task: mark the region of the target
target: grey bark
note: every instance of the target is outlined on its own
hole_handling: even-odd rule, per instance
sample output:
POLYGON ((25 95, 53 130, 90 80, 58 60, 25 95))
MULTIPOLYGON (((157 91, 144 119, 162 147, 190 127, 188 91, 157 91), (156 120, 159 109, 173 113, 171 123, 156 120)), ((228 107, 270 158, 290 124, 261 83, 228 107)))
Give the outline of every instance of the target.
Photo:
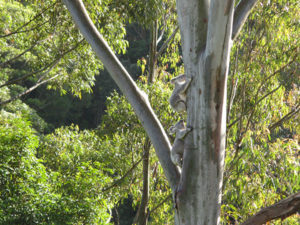
POLYGON ((187 127, 192 127, 193 129, 187 136, 185 140, 185 147, 182 172, 180 183, 176 195, 176 204, 177 208, 176 212, 180 224, 193 225, 191 224, 207 225, 219 223, 225 146, 226 124, 226 86, 229 62, 229 56, 231 44, 232 27, 233 19, 233 1, 217 1, 177 0, 177 8, 183 48, 183 59, 185 67, 185 73, 192 78, 192 83, 188 93, 187 99, 188 109, 187 127))
POLYGON ((155 20, 152 25, 151 32, 151 39, 149 57, 149 69, 148 80, 148 84, 149 84, 153 83, 156 77, 156 65, 157 57, 156 59, 157 49, 157 45, 158 27, 158 22, 159 21, 155 20))
MULTIPOLYGON (((90 20, 83 5, 81 0, 63 0, 79 28, 115 81, 131 104, 142 123, 152 142, 173 192, 175 200, 175 224, 196 225, 205 225, 218 224, 220 219, 220 211, 225 147, 226 125, 226 89, 233 24, 234 0, 177 0, 178 19, 181 33, 183 58, 185 69, 185 74, 193 79, 187 95, 187 126, 194 128, 187 136, 185 140, 185 149, 183 159, 183 166, 181 176, 178 169, 172 163, 170 157, 170 143, 164 130, 153 112, 147 99, 135 84, 127 72, 117 59, 90 20)), ((241 6, 240 10, 235 16, 235 37, 246 20, 250 7, 241 6)), ((241 0, 246 3, 253 0, 241 0)))
POLYGON ((236 7, 235 9, 234 16, 234 21, 232 33, 232 40, 235 40, 240 32, 243 25, 246 21, 251 11, 254 7, 258 1, 259 0, 240 0, 240 1, 236 7))
POLYGON ((148 223, 149 211, 148 207, 149 197, 149 183, 150 179, 149 175, 150 163, 150 151, 151 143, 148 137, 147 137, 144 144, 143 155, 143 185, 142 196, 140 204, 136 215, 133 224, 142 225, 147 225, 148 223))
POLYGON ((93 49, 108 71, 122 92, 126 97, 130 103, 150 138, 165 174, 171 188, 174 191, 178 182, 180 175, 179 171, 171 161, 170 154, 171 145, 169 141, 166 133, 150 105, 146 95, 137 86, 129 74, 111 50, 107 43, 98 31, 89 17, 85 8, 81 0, 64 0, 64 2, 81 32, 86 39, 91 45, 93 49))

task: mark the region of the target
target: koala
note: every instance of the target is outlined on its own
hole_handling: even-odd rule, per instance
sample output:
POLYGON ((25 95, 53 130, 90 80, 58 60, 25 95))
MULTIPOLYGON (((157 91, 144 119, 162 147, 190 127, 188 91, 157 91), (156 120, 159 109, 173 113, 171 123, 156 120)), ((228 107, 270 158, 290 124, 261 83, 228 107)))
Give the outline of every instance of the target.
POLYGON ((171 151, 171 159, 173 163, 177 166, 182 166, 182 161, 184 149, 184 137, 185 137, 187 133, 191 131, 191 128, 186 128, 186 127, 183 120, 181 120, 178 122, 169 129, 170 134, 176 134, 174 143, 173 144, 171 151))
POLYGON ((170 82, 170 83, 175 85, 174 89, 171 96, 169 100, 171 106, 175 111, 180 112, 186 111, 186 91, 188 88, 191 82, 191 78, 189 78, 184 74, 183 74, 173 78, 170 82))

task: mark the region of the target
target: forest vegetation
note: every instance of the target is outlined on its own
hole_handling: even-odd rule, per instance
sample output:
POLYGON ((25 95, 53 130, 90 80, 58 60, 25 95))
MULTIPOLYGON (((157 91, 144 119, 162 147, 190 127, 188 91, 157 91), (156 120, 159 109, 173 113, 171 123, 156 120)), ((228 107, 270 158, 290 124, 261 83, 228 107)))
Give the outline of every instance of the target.
MULTIPOLYGON (((13 224, 105 224, 125 225, 130 224, 174 224, 174 204, 172 190, 150 139, 131 105, 114 82, 88 42, 79 31, 64 3, 58 0, 39 1, 15 0, 0 0, 0 225, 13 224)), ((299 57, 300 22, 299 3, 295 0, 278 0, 274 1, 259 1, 253 9, 231 48, 227 87, 226 150, 223 180, 220 224, 241 224, 261 210, 291 196, 300 208, 299 147, 300 132, 299 119, 300 100, 299 57)), ((167 132, 171 126, 188 115, 176 112, 170 107, 169 102, 174 86, 169 83, 171 79, 185 72, 182 54, 183 50, 178 25, 175 1, 159 0, 144 1, 118 0, 84 0, 84 4, 93 22, 138 86, 146 94, 155 113, 171 141, 176 138, 167 132)), ((273 216, 267 224, 297 225, 300 221, 299 215, 294 211, 273 216)))

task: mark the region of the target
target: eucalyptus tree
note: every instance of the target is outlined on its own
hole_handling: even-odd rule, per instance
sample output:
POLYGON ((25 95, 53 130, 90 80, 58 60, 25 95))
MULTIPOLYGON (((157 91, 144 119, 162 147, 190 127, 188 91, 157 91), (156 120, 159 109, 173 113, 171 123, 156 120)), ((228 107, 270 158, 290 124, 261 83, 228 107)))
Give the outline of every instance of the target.
POLYGON ((93 24, 81 0, 63 0, 80 30, 90 44, 136 112, 152 142, 173 194, 175 217, 175 224, 219 224, 224 165, 226 130, 226 92, 230 52, 232 43, 237 37, 251 10, 258 0, 241 0, 236 4, 231 0, 226 1, 214 0, 191 0, 187 1, 177 0, 177 6, 178 18, 182 41, 182 49, 185 73, 192 81, 187 93, 187 126, 193 129, 187 135, 184 141, 183 166, 181 170, 171 162, 170 155, 171 145, 165 131, 153 111, 145 94, 137 86, 115 56, 106 42, 93 24))
POLYGON ((257 1, 255 0, 250 1, 242 0, 234 9, 235 1, 202 0, 177 1, 178 19, 181 33, 183 57, 185 72, 192 82, 187 94, 187 125, 193 129, 186 137, 182 171, 171 162, 170 155, 171 145, 164 130, 153 111, 145 94, 138 88, 105 41, 91 21, 81 0, 72 1, 64 0, 66 5, 79 29, 90 44, 121 90, 128 99, 142 123, 152 142, 174 195, 175 213, 175 224, 218 224, 220 219, 220 212, 222 183, 224 164, 226 129, 226 86, 229 62, 230 50, 232 42, 237 35, 251 10, 257 1))

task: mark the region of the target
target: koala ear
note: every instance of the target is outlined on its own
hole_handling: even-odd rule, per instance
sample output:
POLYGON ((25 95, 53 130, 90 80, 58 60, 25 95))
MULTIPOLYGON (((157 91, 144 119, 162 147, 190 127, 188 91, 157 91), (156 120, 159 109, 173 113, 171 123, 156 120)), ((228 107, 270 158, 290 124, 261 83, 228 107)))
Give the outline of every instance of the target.
POLYGON ((184 120, 180 120, 179 122, 182 127, 186 127, 185 126, 184 120))
POLYGON ((174 128, 176 127, 172 126, 169 128, 169 133, 172 134, 176 133, 175 132, 174 130, 176 130, 174 128))

